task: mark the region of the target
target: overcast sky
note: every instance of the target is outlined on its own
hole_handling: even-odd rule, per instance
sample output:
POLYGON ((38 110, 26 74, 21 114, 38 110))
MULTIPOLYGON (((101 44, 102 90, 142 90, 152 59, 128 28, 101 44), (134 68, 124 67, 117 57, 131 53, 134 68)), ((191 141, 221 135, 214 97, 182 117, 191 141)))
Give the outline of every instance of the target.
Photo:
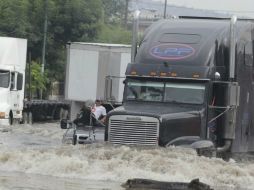
MULTIPOLYGON (((221 11, 232 11, 231 13, 241 14, 241 15, 254 17, 254 0, 167 0, 169 6, 171 4, 182 6, 190 7, 194 8, 205 9, 221 11)), ((165 2, 165 0, 155 0, 153 1, 158 1, 165 2)))

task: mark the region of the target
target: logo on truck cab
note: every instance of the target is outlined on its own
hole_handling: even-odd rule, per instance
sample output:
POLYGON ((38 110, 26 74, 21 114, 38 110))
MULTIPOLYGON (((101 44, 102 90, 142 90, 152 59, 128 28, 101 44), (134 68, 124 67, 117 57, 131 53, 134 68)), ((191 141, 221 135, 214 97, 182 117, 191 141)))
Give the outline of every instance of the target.
POLYGON ((150 49, 150 55, 156 58, 167 60, 177 60, 184 59, 191 56, 195 53, 195 49, 189 45, 185 44, 161 44, 156 46, 155 46, 150 49))

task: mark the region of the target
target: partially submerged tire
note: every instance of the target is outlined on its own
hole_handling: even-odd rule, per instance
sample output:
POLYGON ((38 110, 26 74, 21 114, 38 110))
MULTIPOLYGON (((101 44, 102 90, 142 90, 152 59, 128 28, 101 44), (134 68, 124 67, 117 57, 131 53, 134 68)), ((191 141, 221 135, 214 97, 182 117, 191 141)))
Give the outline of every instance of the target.
POLYGON ((75 134, 74 133, 73 138, 72 144, 75 145, 77 144, 77 135, 75 134))
POLYGON ((216 157, 216 148, 214 146, 213 142, 212 142, 208 140, 201 140, 196 142, 195 142, 191 144, 191 147, 194 148, 199 156, 212 157, 216 157))
POLYGON ((216 157, 216 149, 214 147, 210 147, 208 148, 200 148, 196 149, 196 151, 199 156, 203 156, 211 158, 214 157, 216 157))

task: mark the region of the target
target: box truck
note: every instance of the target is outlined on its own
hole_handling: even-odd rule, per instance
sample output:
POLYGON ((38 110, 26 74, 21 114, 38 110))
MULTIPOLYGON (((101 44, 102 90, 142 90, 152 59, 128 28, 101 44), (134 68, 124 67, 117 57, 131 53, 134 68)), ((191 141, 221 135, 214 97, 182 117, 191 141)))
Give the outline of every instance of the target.
POLYGON ((22 116, 24 93, 24 86, 25 74, 26 60, 27 44, 27 40, 23 39, 4 37, 0 37, 0 124, 7 125, 12 124, 14 119, 21 120, 22 116))
POLYGON ((70 119, 73 120, 81 108, 83 102, 89 101, 93 101, 96 99, 101 99, 105 101, 103 102, 114 106, 122 103, 124 85, 123 83, 125 76, 124 76, 127 65, 130 61, 131 57, 131 45, 117 44, 94 43, 76 42, 72 42, 67 45, 67 61, 66 68, 65 91, 65 99, 71 102, 70 119))
POLYGON ((0 37, 0 125, 9 125, 13 124, 13 121, 17 121, 17 123, 23 122, 27 122, 32 123, 32 121, 44 120, 51 119, 59 119, 60 115, 60 111, 63 107, 63 109, 68 110, 69 106, 69 102, 63 101, 40 100, 24 99, 25 83, 26 58, 27 54, 27 40, 23 39, 7 37, 0 37))
POLYGON ((105 134, 105 140, 114 144, 161 146, 178 145, 192 147, 197 149, 201 148, 214 150, 218 153, 225 152, 247 152, 254 151, 254 85, 254 63, 253 59, 254 23, 250 20, 238 19, 234 15, 231 19, 205 18, 191 18, 185 17, 158 21, 148 28, 143 37, 134 59, 127 67, 123 101, 123 105, 110 112, 107 117, 107 124, 105 134))

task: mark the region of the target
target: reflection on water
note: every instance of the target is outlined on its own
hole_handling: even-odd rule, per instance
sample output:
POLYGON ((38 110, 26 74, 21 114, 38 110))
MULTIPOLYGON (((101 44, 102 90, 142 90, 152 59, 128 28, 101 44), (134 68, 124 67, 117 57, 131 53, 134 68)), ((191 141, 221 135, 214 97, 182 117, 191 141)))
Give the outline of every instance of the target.
POLYGON ((228 163, 218 158, 212 158, 198 157, 195 152, 189 149, 177 148, 173 147, 152 149, 121 146, 114 146, 104 143, 97 144, 79 145, 76 146, 63 144, 61 142, 64 131, 55 123, 47 123, 49 124, 23 125, 8 127, 0 127, 0 189, 55 189, 67 190, 94 189, 121 189, 121 184, 131 178, 144 178, 165 181, 175 181, 188 182, 198 177, 201 181, 210 185, 216 189, 254 189, 254 163, 252 159, 239 162, 231 159, 228 163))

